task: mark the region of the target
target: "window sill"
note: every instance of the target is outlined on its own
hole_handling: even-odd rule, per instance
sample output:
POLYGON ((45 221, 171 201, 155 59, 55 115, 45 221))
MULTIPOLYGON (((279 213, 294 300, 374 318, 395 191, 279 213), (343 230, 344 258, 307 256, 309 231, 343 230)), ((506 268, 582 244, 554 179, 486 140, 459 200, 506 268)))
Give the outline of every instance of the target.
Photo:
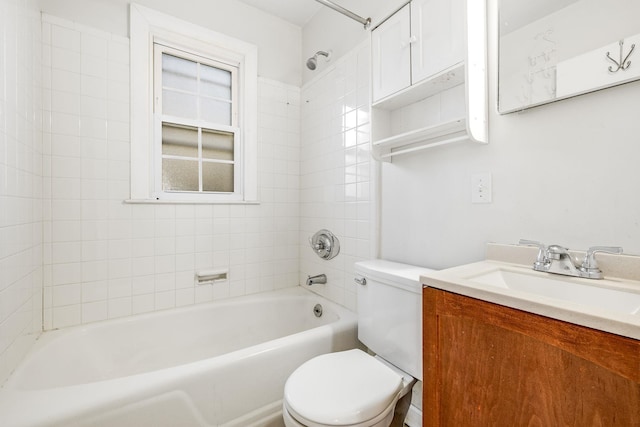
POLYGON ((240 200, 234 201, 222 201, 200 200, 202 201, 194 200, 170 200, 148 199, 125 199, 122 203, 129 204, 147 204, 170 205, 257 205, 261 203, 258 201, 244 201, 240 200))

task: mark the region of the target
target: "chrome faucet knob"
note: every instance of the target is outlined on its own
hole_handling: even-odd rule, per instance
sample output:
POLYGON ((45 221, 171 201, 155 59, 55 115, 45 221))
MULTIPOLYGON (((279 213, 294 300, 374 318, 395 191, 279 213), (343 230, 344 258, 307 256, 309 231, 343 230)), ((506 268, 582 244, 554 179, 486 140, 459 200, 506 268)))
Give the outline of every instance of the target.
POLYGON ((539 249, 536 260, 533 265, 534 270, 544 270, 549 263, 548 256, 548 250, 546 246, 541 242, 523 239, 520 239, 519 243, 520 245, 533 246, 538 247, 539 249))
POLYGON ((578 268, 584 277, 599 279, 603 277, 602 271, 599 268, 595 256, 596 253, 600 253, 621 254, 624 250, 620 247, 615 247, 595 246, 589 248, 583 261, 581 266, 578 268))

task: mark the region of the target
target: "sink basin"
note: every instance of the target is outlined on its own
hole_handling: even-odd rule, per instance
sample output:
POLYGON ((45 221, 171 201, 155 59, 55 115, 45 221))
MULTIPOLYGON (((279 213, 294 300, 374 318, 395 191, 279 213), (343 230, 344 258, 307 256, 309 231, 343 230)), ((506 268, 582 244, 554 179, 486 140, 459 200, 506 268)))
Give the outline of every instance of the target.
POLYGON ((495 270, 468 277, 470 281, 481 284, 525 293, 561 301, 588 306, 612 312, 623 314, 640 315, 640 294, 620 289, 614 289, 612 282, 595 280, 593 284, 585 283, 587 279, 577 280, 572 278, 560 276, 555 277, 549 274, 528 273, 500 268, 495 270))

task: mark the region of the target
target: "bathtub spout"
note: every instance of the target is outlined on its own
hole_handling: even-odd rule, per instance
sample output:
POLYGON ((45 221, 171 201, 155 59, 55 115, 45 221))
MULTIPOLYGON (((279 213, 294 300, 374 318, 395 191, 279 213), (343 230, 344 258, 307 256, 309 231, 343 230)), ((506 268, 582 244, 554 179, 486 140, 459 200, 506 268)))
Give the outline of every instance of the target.
POLYGON ((327 278, 325 274, 320 274, 318 275, 312 276, 308 276, 306 283, 309 287, 310 286, 314 284, 326 284, 327 282, 327 278))

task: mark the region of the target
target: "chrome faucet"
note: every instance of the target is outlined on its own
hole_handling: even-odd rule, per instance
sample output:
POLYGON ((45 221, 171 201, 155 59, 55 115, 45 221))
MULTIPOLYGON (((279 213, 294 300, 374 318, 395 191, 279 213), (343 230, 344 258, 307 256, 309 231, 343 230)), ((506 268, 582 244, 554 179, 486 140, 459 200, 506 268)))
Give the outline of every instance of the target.
POLYGON ((609 247, 597 246, 589 248, 585 256, 584 260, 580 263, 571 255, 568 249, 559 245, 554 245, 546 246, 539 242, 527 240, 520 240, 520 245, 537 246, 539 250, 536 260, 533 264, 533 269, 537 271, 593 279, 603 279, 603 273, 598 267, 595 254, 601 252, 615 254, 621 254, 624 250, 620 247, 609 247))
POLYGON ((546 250, 547 257, 549 262, 545 272, 579 277, 580 275, 577 265, 577 261, 573 258, 568 249, 559 245, 549 245, 546 250))
POLYGON ((312 276, 308 276, 306 283, 309 287, 310 286, 314 284, 326 284, 327 282, 327 278, 325 274, 320 274, 318 275, 312 276))

